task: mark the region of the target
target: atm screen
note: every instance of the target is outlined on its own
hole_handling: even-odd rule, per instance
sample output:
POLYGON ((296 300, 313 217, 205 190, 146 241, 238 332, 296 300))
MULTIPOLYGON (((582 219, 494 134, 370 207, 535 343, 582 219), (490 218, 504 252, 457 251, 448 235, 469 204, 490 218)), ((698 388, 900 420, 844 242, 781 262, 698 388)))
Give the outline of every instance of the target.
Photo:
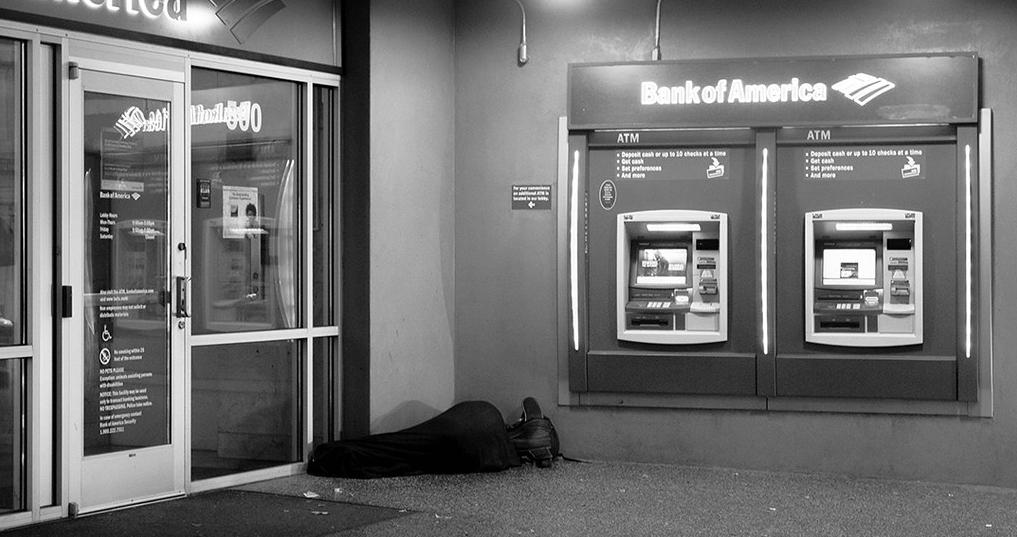
POLYGON ((680 247, 672 247, 644 246, 637 247, 634 285, 661 286, 683 286, 687 285, 688 248, 680 247))
POLYGON ((876 286, 876 248, 824 248, 822 252, 822 281, 824 286, 876 286))

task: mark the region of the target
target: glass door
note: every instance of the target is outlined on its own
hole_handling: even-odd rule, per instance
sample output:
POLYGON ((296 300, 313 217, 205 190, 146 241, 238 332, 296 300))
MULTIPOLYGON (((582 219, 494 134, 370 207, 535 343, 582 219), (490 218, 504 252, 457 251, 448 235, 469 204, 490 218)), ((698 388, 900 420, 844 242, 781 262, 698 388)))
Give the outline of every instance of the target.
POLYGON ((306 440, 304 402, 306 343, 299 338, 306 335, 303 290, 304 230, 302 204, 302 85, 296 82, 222 70, 193 67, 190 80, 190 173, 194 187, 190 212, 194 301, 191 346, 190 481, 205 486, 223 486, 238 482, 239 475, 300 463, 306 440))
POLYGON ((70 383, 71 501, 81 513, 182 494, 184 490, 184 363, 188 308, 186 245, 180 223, 184 222, 183 191, 183 83, 89 70, 82 66, 79 78, 71 80, 71 159, 68 196, 70 220, 63 239, 71 263, 67 274, 72 286, 72 316, 65 327, 64 352, 70 383))

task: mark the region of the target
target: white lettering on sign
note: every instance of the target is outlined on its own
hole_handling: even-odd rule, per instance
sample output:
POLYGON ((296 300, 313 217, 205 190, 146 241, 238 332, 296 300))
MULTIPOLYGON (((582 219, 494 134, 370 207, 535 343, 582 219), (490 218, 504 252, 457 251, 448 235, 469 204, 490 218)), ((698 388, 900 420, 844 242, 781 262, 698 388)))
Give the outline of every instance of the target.
POLYGON ((151 19, 163 17, 176 21, 186 21, 187 0, 56 0, 71 5, 83 5, 92 9, 105 9, 112 14, 122 14, 135 17, 142 16, 151 19))
MULTIPOLYGON (((193 126, 223 124, 230 130, 260 132, 263 124, 262 108, 259 103, 229 101, 225 103, 218 103, 208 109, 203 105, 191 105, 190 124, 193 126)), ((169 121, 169 111, 167 107, 160 109, 149 111, 148 115, 136 106, 132 106, 122 113, 114 126, 124 139, 132 137, 140 132, 163 132, 167 130, 169 121)))
POLYGON ((749 84, 740 79, 722 79, 713 85, 700 86, 689 80, 678 86, 663 86, 651 81, 643 81, 640 86, 640 104, 645 105, 688 105, 733 103, 737 104, 827 101, 827 85, 820 82, 814 83, 802 82, 795 76, 787 83, 749 84))
POLYGON ((168 125, 169 111, 166 107, 159 109, 149 111, 148 116, 140 109, 136 106, 132 106, 123 113, 114 126, 124 139, 132 137, 140 132, 161 132, 166 130, 168 125))
POLYGON ((203 105, 191 105, 191 125, 225 124, 231 130, 260 132, 263 120, 261 104, 248 101, 243 101, 239 103, 235 101, 229 101, 225 103, 218 103, 208 108, 203 105))

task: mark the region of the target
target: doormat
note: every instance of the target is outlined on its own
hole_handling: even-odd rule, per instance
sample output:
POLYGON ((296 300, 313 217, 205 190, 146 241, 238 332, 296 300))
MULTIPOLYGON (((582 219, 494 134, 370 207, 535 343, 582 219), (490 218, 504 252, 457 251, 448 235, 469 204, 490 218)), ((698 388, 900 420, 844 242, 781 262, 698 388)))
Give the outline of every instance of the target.
POLYGON ((5 537, 54 537, 96 535, 107 537, 183 537, 240 536, 249 537, 324 536, 410 514, 408 511, 307 498, 234 490, 223 490, 199 494, 176 500, 155 503, 73 519, 67 519, 39 524, 5 532, 5 537))

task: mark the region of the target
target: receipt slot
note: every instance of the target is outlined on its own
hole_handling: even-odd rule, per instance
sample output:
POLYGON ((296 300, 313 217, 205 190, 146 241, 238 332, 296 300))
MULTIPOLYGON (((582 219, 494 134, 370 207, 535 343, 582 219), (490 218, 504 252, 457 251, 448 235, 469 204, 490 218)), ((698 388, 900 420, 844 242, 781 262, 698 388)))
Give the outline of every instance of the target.
POLYGON ((923 343, 922 280, 922 212, 887 209, 839 209, 806 214, 805 228, 805 276, 806 342, 857 347, 887 347, 919 344, 923 343))
POLYGON ((722 342, 727 340, 727 215, 722 213, 687 210, 656 210, 618 214, 617 219, 617 339, 623 341, 670 345, 722 342))

